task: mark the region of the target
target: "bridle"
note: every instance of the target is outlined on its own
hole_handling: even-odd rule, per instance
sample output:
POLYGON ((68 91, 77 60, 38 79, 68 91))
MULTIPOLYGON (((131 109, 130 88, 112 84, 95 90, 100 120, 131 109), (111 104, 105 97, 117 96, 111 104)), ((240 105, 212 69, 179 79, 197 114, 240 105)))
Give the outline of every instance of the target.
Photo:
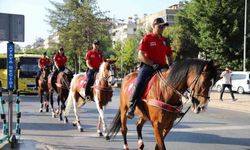
POLYGON ((110 69, 107 69, 106 69, 110 74, 110 75, 106 77, 102 77, 98 80, 108 81, 107 82, 111 85, 115 83, 112 83, 112 79, 110 82, 109 79, 111 78, 115 78, 115 75, 114 70, 115 69, 111 69, 112 67, 113 68, 111 63, 110 65, 109 63, 110 67, 110 69), (114 71, 111 71, 112 70, 114 71))
POLYGON ((182 97, 186 98, 188 100, 191 98, 193 101, 194 96, 197 96, 203 97, 208 99, 211 98, 207 95, 197 94, 195 95, 195 89, 196 85, 198 82, 200 78, 202 73, 204 73, 204 71, 202 71, 204 67, 203 66, 197 75, 191 83, 189 87, 193 87, 191 89, 187 89, 186 91, 187 93, 188 91, 189 95, 190 96, 183 94, 185 91, 183 92, 181 92, 175 88, 171 85, 167 83, 167 81, 164 77, 161 71, 159 70, 157 70, 157 74, 160 79, 162 80, 165 85, 169 87, 177 94, 182 97))

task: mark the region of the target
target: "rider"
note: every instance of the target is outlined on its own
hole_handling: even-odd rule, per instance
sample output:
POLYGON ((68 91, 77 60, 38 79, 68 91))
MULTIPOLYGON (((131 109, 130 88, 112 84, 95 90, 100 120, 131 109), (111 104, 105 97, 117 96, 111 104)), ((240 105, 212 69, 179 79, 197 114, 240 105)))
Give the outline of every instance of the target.
POLYGON ((95 78, 94 77, 95 73, 98 72, 99 68, 99 67, 103 61, 103 54, 101 50, 99 49, 100 47, 100 41, 95 39, 92 45, 93 49, 88 51, 85 58, 86 60, 86 64, 88 68, 86 73, 87 75, 87 80, 85 92, 85 99, 88 100, 92 100, 92 96, 93 98, 91 91, 91 87, 94 83, 95 78))
POLYGON ((138 58, 141 62, 141 65, 139 69, 138 75, 133 93, 131 96, 129 109, 127 113, 127 116, 130 120, 134 117, 134 113, 137 101, 142 97, 145 87, 147 84, 150 78, 154 75, 157 70, 159 70, 164 67, 168 64, 169 66, 172 64, 173 60, 172 51, 170 47, 170 44, 166 38, 162 36, 163 31, 169 24, 166 22, 161 18, 155 18, 152 24, 153 31, 147 35, 143 37, 142 41, 140 43, 138 50, 138 58))
POLYGON ((39 60, 38 62, 38 66, 39 68, 36 78, 36 88, 38 88, 38 81, 41 74, 45 67, 45 66, 49 65, 53 64, 52 63, 47 56, 47 54, 45 51, 39 60))
POLYGON ((67 62, 67 58, 65 54, 64 55, 64 50, 62 46, 57 53, 55 55, 53 59, 55 64, 55 68, 56 67, 53 73, 52 78, 52 82, 51 80, 52 86, 55 90, 56 88, 56 87, 55 83, 58 73, 63 71, 65 70, 65 66, 67 62))

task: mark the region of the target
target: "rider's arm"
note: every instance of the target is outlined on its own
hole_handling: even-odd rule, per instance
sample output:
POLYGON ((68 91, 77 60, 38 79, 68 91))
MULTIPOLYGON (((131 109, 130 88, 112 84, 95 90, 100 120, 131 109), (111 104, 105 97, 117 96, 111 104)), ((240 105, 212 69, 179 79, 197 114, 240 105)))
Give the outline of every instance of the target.
POLYGON ((90 69, 94 69, 93 68, 91 65, 89 60, 86 60, 87 67, 90 69))
POLYGON ((138 59, 142 62, 148 65, 152 66, 154 63, 153 61, 146 57, 143 51, 139 50, 138 55, 138 59))

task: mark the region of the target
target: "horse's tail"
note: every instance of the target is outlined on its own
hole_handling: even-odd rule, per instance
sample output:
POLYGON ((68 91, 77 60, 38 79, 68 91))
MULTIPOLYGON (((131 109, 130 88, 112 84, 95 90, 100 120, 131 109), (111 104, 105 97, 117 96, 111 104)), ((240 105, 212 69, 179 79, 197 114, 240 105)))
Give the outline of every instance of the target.
POLYGON ((69 113, 72 105, 73 103, 73 92, 70 90, 67 100, 67 103, 65 111, 65 116, 68 116, 69 113))
POLYGON ((112 123, 111 123, 107 133, 108 136, 107 137, 111 138, 109 139, 115 138, 115 137, 119 131, 121 127, 121 113, 120 108, 117 113, 116 114, 116 115, 113 120, 112 123))

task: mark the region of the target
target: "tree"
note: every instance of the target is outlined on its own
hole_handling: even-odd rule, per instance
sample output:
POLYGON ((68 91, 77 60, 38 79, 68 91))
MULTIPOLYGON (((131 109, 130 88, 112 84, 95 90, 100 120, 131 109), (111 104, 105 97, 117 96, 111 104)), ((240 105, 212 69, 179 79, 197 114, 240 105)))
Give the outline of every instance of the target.
POLYGON ((200 54, 205 58, 211 59, 210 58, 214 59, 221 68, 228 66, 235 70, 242 70, 243 46, 244 8, 244 1, 232 0, 193 0, 187 4, 183 10, 178 14, 178 23, 183 30, 182 33, 184 32, 188 33, 191 43, 196 45, 200 50, 200 54))
POLYGON ((72 0, 68 1, 65 0, 64 3, 60 3, 49 1, 55 6, 55 10, 49 9, 48 22, 52 27, 54 31, 58 33, 59 37, 60 45, 58 46, 63 46, 67 55, 70 58, 68 63, 71 68, 73 68, 77 73, 79 69, 85 69, 86 67, 85 63, 82 63, 87 50, 91 48, 92 42, 95 39, 99 39, 102 44, 102 48, 105 49, 111 46, 111 41, 108 35, 108 23, 109 19, 104 15, 104 12, 101 12, 97 6, 95 0, 84 0, 86 1, 72 0))

